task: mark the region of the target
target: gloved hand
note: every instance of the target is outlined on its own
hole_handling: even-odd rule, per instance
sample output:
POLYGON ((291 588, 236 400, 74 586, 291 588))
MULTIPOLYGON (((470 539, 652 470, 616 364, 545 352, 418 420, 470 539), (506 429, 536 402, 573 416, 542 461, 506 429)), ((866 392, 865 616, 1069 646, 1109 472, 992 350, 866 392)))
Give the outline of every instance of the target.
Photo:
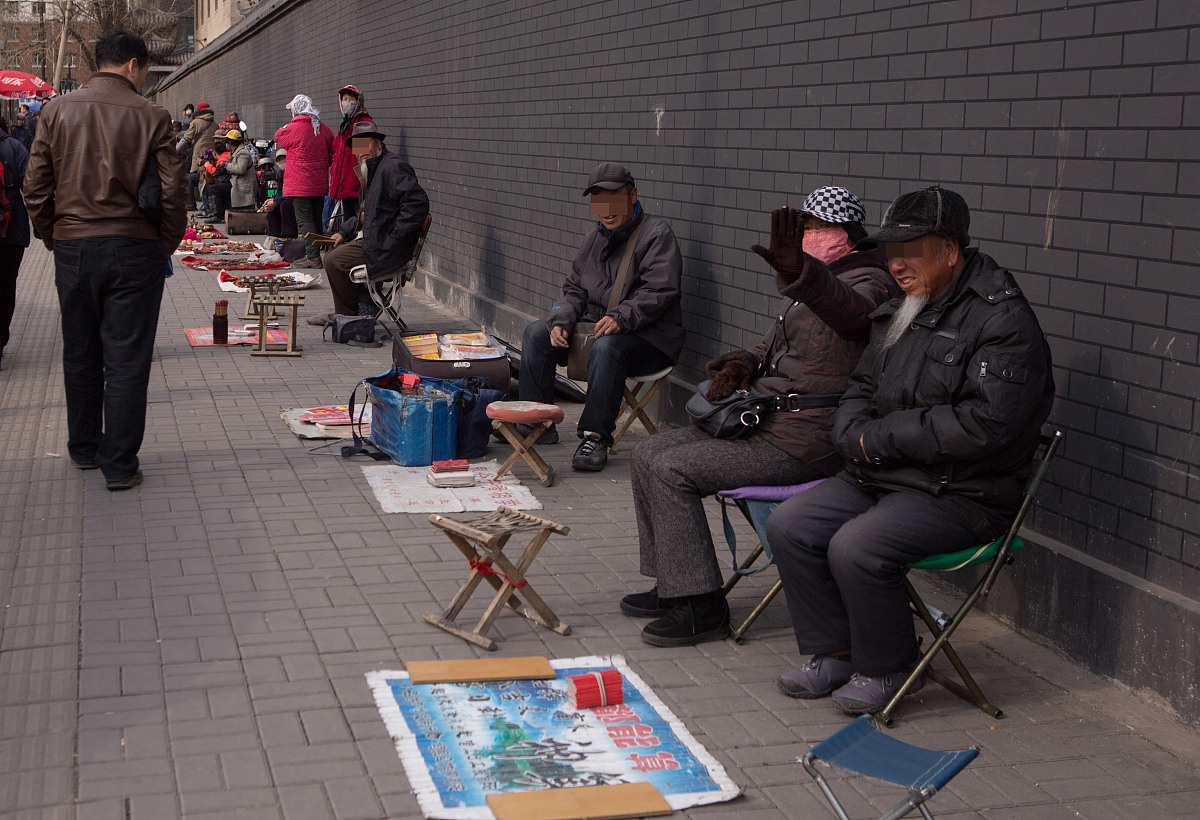
POLYGON ((756 244, 750 249, 764 259, 778 274, 785 284, 790 284, 798 278, 803 268, 803 242, 804 226, 803 215, 800 211, 784 206, 771 212, 771 222, 770 247, 766 248, 756 244))
POLYGON ((705 396, 711 401, 719 401, 729 397, 737 390, 748 390, 750 382, 750 368, 740 359, 734 358, 725 362, 721 369, 712 374, 712 381, 705 396))

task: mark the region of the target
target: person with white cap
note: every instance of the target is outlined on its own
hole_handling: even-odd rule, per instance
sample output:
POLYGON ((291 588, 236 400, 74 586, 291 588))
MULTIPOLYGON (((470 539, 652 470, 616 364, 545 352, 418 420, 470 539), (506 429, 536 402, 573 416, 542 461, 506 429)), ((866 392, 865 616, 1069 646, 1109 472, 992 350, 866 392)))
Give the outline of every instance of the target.
POLYGON ((642 632, 643 641, 658 646, 683 646, 727 636, 730 615, 722 589, 723 581, 702 499, 708 495, 745 486, 796 485, 832 476, 842 464, 829 439, 834 410, 868 338, 871 312, 896 293, 881 252, 854 252, 854 242, 864 237, 865 210, 856 196, 845 188, 827 185, 812 192, 798 209, 783 207, 772 212, 770 247, 752 247, 776 272, 775 283, 784 300, 774 324, 757 346, 724 354, 706 365, 711 381, 707 397, 716 402, 741 389, 778 397, 777 406, 747 436, 735 439, 717 438, 693 426, 660 432, 636 446, 632 456, 631 480, 640 545, 642 574, 657 579, 651 591, 627 595, 620 604, 625 615, 654 618, 642 632))
MULTIPOLYGON (((320 219, 325 197, 328 191, 329 171, 333 153, 334 133, 319 120, 319 111, 308 96, 298 93, 285 107, 293 113, 293 120, 275 133, 276 146, 288 150, 288 170, 281 195, 292 200, 299 235, 320 232, 320 219)), ((306 258, 296 266, 302 268, 321 268, 319 249, 311 240, 306 240, 305 248, 306 258)))

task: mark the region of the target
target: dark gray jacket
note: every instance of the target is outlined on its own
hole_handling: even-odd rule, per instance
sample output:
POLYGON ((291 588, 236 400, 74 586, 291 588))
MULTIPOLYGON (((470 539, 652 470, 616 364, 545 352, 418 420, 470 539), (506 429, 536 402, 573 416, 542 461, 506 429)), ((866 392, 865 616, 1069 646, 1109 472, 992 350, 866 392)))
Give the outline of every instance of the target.
POLYGON ((985 254, 968 249, 965 268, 944 297, 926 306, 896 345, 885 351, 879 343, 901 300, 890 301, 873 313, 872 341, 855 369, 834 420, 833 440, 852 477, 876 487, 958 497, 1007 516, 1019 505, 1022 482, 1054 398, 1050 351, 1033 311, 1010 273, 985 254))
POLYGON ((668 224, 660 218, 642 212, 640 220, 643 226, 637 241, 621 300, 610 312, 608 302, 627 239, 637 225, 632 222, 608 235, 597 226, 585 239, 563 288, 563 296, 551 309, 547 322, 550 327, 560 326, 570 331, 577 321, 597 321, 605 315, 613 316, 622 332, 637 335, 661 351, 673 361, 677 361, 685 341, 680 300, 682 257, 676 238, 668 224))
POLYGON ((426 193, 419 184, 414 169, 385 147, 381 154, 367 161, 367 180, 362 192, 360 211, 364 216, 365 225, 359 225, 357 215, 342 222, 339 232, 346 237, 352 237, 358 229, 363 229, 362 248, 368 275, 372 279, 394 275, 409 262, 429 210, 429 201, 426 193))

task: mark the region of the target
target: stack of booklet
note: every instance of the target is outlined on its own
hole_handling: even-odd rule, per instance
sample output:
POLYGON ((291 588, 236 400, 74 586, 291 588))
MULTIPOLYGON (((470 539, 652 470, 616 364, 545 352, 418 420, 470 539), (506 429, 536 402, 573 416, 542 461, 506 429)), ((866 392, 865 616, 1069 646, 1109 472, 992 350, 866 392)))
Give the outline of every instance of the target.
POLYGON ((469 471, 468 462, 464 459, 454 459, 456 460, 434 461, 427 470, 426 479, 429 484, 435 487, 445 488, 460 487, 470 487, 475 485, 475 475, 469 471))

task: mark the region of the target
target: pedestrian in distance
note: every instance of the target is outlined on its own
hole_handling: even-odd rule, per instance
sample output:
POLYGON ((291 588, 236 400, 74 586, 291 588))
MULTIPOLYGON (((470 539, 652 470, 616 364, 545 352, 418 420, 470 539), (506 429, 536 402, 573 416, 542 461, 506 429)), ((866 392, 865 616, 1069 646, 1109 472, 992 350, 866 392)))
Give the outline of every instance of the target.
POLYGON ((0 198, 4 203, 5 212, 0 217, 0 364, 10 337, 9 330, 15 308, 16 282, 24 252, 30 242, 30 227, 21 189, 27 168, 29 156, 24 144, 9 132, 7 122, 0 116, 0 164, 3 170, 3 191, 0 198))

